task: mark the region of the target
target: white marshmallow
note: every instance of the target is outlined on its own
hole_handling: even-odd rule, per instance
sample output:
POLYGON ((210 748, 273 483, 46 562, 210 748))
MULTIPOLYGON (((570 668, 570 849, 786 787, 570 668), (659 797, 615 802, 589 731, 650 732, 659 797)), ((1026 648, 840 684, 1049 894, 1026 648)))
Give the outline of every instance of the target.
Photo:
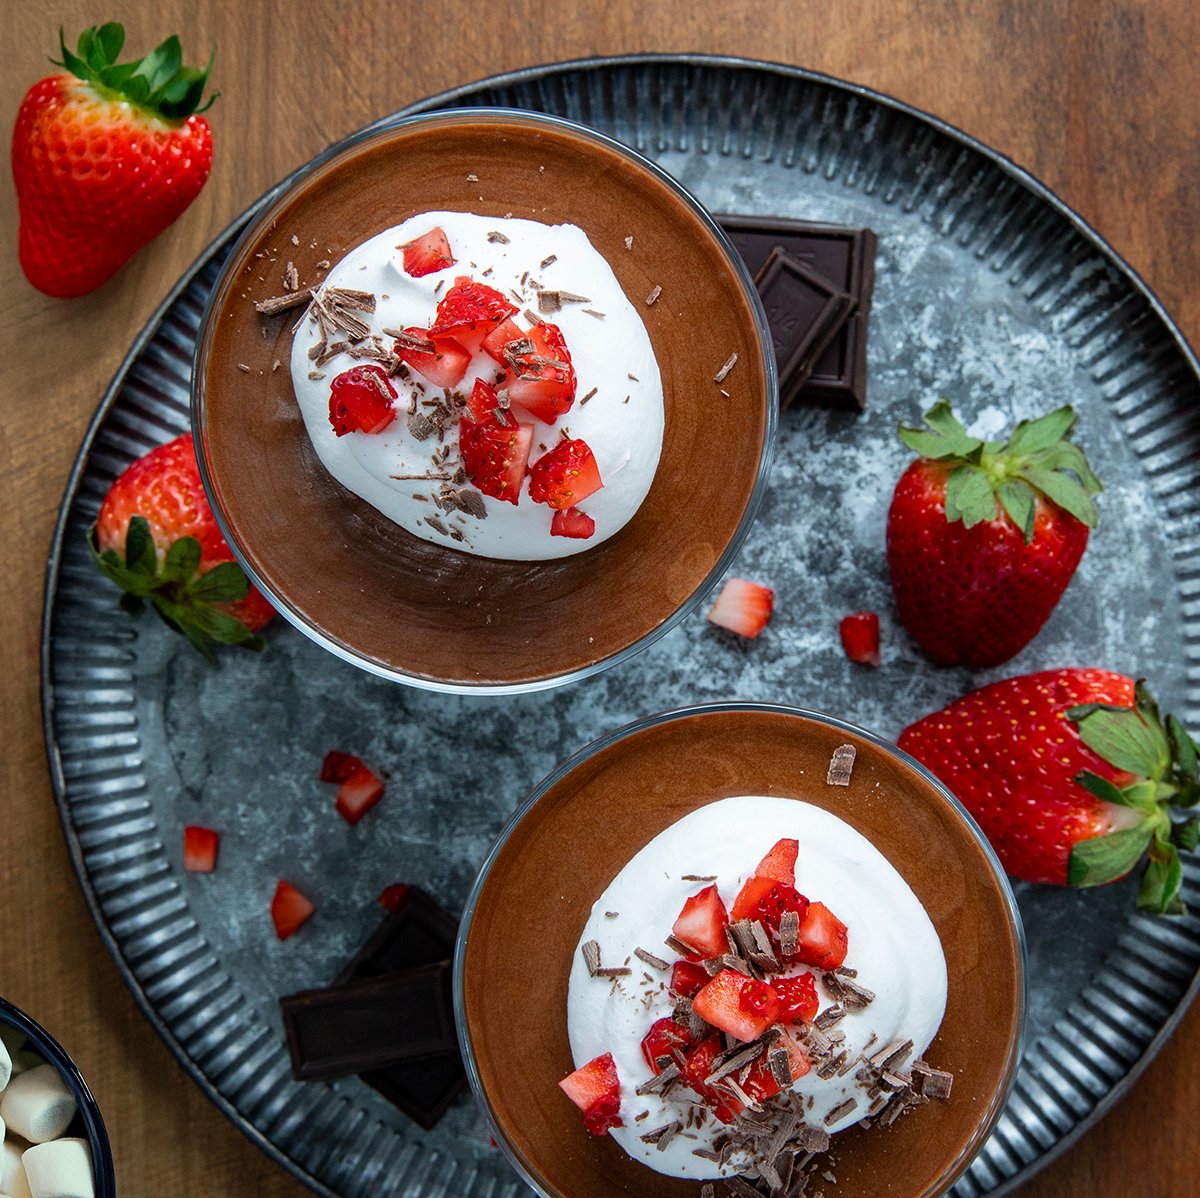
POLYGON ((11 1053, 12 1069, 12 1075, 14 1076, 45 1064, 44 1058, 30 1049, 26 1048, 11 1053))
MULTIPOLYGON (((12 1075, 12 1060, 8 1049, 4 1042, 0 1039, 0 1093, 6 1088, 12 1075)), ((0 1140, 2 1140, 2 1135, 0 1135, 0 1140)))
POLYGON ((54 1065, 45 1064, 16 1075, 0 1097, 0 1118, 4 1119, 9 1129, 34 1144, 38 1144, 55 1139, 62 1135, 76 1114, 77 1102, 54 1065))
POLYGON ((24 1152, 22 1160, 32 1198, 94 1198, 94 1188, 89 1149, 85 1139, 63 1138, 33 1146, 24 1152))
POLYGON ((21 1158, 21 1150, 9 1139, 0 1145, 0 1195, 7 1195, 11 1198, 27 1190, 24 1167, 21 1158))

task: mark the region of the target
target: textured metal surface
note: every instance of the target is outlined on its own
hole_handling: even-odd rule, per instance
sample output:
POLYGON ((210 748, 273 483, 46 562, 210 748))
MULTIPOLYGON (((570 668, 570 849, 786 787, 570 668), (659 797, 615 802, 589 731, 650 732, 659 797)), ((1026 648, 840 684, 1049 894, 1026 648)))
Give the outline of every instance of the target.
MULTIPOLYGON (((154 623, 128 620, 91 569, 82 538, 108 484, 129 460, 186 427, 189 360, 200 309, 233 233, 219 240, 140 338, 92 427, 67 493, 48 578, 43 654, 48 745, 67 839, 99 928, 145 1011, 187 1070, 252 1139, 324 1194, 493 1198, 521 1190, 465 1101, 432 1133, 420 1133, 359 1082, 299 1085, 289 1079, 274 998, 332 977, 373 924, 372 897, 391 880, 420 882, 456 910, 495 832, 534 782, 587 740, 648 712, 710 699, 778 700, 823 709, 888 735, 975 684, 1036 668, 1088 663, 1149 675, 1163 704, 1200 726, 1200 388, 1194 359, 1151 295, 1094 234, 1031 178, 950 128, 867 92, 786 68, 704 59, 641 59, 547 67, 436 98, 427 105, 497 104, 545 110, 596 125, 660 162, 714 210, 785 214, 875 227, 881 240, 871 321, 869 410, 862 416, 795 410, 783 416, 773 482, 734 571, 777 588, 776 617, 758 642, 740 642, 694 616, 629 664, 563 691, 498 700, 436 696, 385 684, 337 661, 280 623, 263 658, 227 652, 213 669, 154 623), (1065 401, 1081 411, 1081 439, 1106 485, 1100 525, 1074 582, 1038 640, 1000 671, 932 670, 889 622, 882 532, 890 489, 906 458, 893 428, 946 394, 982 433, 1065 401), (356 828, 345 827, 315 776, 320 757, 330 747, 358 752, 391 774, 385 803, 356 828), (885 665, 877 672, 850 668, 837 645, 837 617, 866 606, 885 613, 885 665), (313 897, 319 912, 299 937, 276 944, 266 912, 276 878, 287 877, 313 897), (184 875, 178 865, 180 827, 203 821, 224 831, 220 869, 212 876, 184 875)), ((1010 1105, 956 1195, 1006 1194, 1095 1120, 1152 1056, 1192 995, 1200 962, 1200 918, 1155 921, 1134 915, 1129 883, 1086 894, 1019 886, 1031 955, 1029 1045, 1010 1105)), ((1200 906, 1200 870, 1189 861, 1183 888, 1191 907, 1200 906)))

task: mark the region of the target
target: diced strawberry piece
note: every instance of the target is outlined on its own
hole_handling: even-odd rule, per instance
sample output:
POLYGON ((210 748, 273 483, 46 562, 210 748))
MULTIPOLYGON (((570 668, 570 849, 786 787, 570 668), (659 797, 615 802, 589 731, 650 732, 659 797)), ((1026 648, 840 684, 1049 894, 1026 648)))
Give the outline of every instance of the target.
MULTIPOLYGON (((779 1092, 781 1088, 770 1068, 768 1055, 765 1051, 753 1064, 742 1088, 750 1097, 760 1102, 771 1097, 779 1092)), ((807 1074, 811 1067, 808 1057, 796 1042, 789 1036, 785 1035, 777 1043, 787 1051, 789 1067, 793 1081, 807 1074)))
POLYGON ((459 426, 460 454, 466 475, 473 485, 483 493, 516 505, 519 501, 534 430, 532 424, 517 424, 512 414, 496 410, 487 419, 473 420, 468 412, 462 415, 459 426))
POLYGON ((756 637, 769 621, 773 608, 774 590, 740 578, 730 578, 726 582, 707 617, 710 622, 746 637, 756 637))
POLYGON ((533 500, 561 510, 572 507, 604 486, 594 456, 586 442, 580 439, 563 439, 530 468, 530 495, 533 500))
POLYGON ((581 1067, 560 1082, 560 1087, 584 1114, 584 1124, 588 1131, 598 1135, 604 1134, 609 1128, 624 1126, 619 1114, 619 1078, 611 1053, 605 1053, 581 1067))
POLYGON ((413 326, 403 330, 404 336, 394 342, 394 353, 417 373, 435 386, 453 388, 461 381, 471 360, 471 352, 451 336, 432 338, 427 330, 413 326))
POLYGON ((555 510, 551 523, 550 535, 579 539, 588 539, 595 533, 595 520, 573 506, 568 508, 555 510))
POLYGON ((672 932, 679 940, 698 953, 700 959, 719 956, 729 950, 725 929, 728 922, 728 915, 715 885, 710 885, 686 900, 680 914, 673 925, 672 932))
POLYGON ((499 403, 496 389, 481 378, 475 381, 471 394, 468 400, 468 409, 472 418, 478 422, 495 422, 499 403))
POLYGON ((357 824, 370 809, 382 798, 384 791, 384 782, 365 765, 360 764, 339 787, 336 797, 336 810, 351 825, 357 824))
POLYGON ((754 1040, 771 1026, 781 1007, 780 1000, 771 987, 730 969, 724 969, 693 997, 693 1010, 709 1024, 742 1041, 754 1040), (748 991, 747 1000, 743 1003, 743 991, 748 991), (762 1014, 755 1008, 762 1006, 762 1014))
POLYGON ((783 1004, 783 1012, 779 1018, 780 1022, 796 1025, 815 1019, 819 1006, 819 1000, 815 986, 815 981, 812 973, 803 973, 795 976, 773 978, 771 984, 783 1004))
POLYGON ((691 1040, 687 1027, 672 1017, 665 1017, 655 1021, 641 1042, 644 1057, 656 1075, 666 1066, 659 1063, 662 1058, 667 1058, 667 1062, 674 1059, 673 1050, 690 1048, 691 1040))
POLYGON ((844 963, 848 947, 848 929, 823 903, 815 902, 810 904, 800 925, 798 946, 796 957, 801 961, 826 971, 834 970, 844 963))
POLYGON ((282 941, 293 935, 315 910, 314 905, 294 887, 287 882, 280 880, 271 903, 270 912, 277 936, 282 941))
POLYGON ((393 402, 398 396, 385 371, 377 365, 360 365, 338 375, 332 380, 329 407, 329 418, 336 435, 340 437, 356 431, 371 434, 379 433, 391 424, 395 417, 393 402))
POLYGON ((514 320, 510 318, 505 320, 483 339, 481 343, 481 348, 500 364, 507 367, 509 363, 504 350, 510 343, 527 338, 528 334, 517 326, 514 320))
POLYGON ((680 1072, 684 1081, 713 1112, 717 1119, 724 1123, 731 1123, 743 1109, 743 1104, 730 1092, 724 1088, 706 1084, 705 1080, 713 1071, 713 1063, 724 1047, 720 1036, 714 1033, 698 1045, 688 1055, 680 1072))
POLYGON ((757 912, 760 901, 767 897, 777 883, 773 878, 754 875, 744 883, 735 900, 730 919, 734 922, 757 918, 757 912))
POLYGON ((770 878, 790 886, 795 885, 795 867, 798 855, 798 841, 794 839, 780 839, 772 848, 759 864, 754 872, 756 876, 770 878))
POLYGON ((185 871, 210 873, 215 869, 220 838, 219 833, 206 827, 190 825, 184 827, 183 842, 183 864, 185 871))
POLYGON ((390 913, 394 913, 403 907, 407 902, 411 889, 410 884, 396 883, 388 886, 379 894, 377 902, 390 913))
POLYGON ((710 976, 703 966, 695 963, 681 960, 676 962, 673 967, 669 987, 672 992, 681 997, 691 997, 710 981, 710 976))
POLYGON ((503 385, 508 391, 513 402, 518 403, 539 420, 552 424, 572 407, 576 396, 577 380, 565 339, 559 327, 550 322, 536 325, 525 335, 533 349, 521 348, 522 342, 509 343, 503 360, 510 369, 503 385))
POLYGON ((476 345, 518 310, 499 291, 466 276, 460 276, 441 298, 428 334, 432 338, 451 336, 468 345, 476 345))
POLYGON ((340 783, 345 781, 362 762, 357 756, 333 750, 328 752, 323 760, 320 775, 321 782, 340 783))
POLYGON ((793 887, 780 883, 774 883, 768 893, 759 900, 750 918, 761 920, 773 934, 778 932, 784 912, 795 911, 802 923, 809 906, 807 898, 796 891, 793 887))
POLYGON ((875 612, 861 612, 847 616, 841 620, 839 628, 842 645, 847 657, 853 662, 877 667, 881 665, 880 642, 880 618, 875 612))
POLYGON ((412 277, 419 277, 445 269, 455 263, 446 234, 440 227, 434 227, 426 233, 399 247, 403 252, 403 270, 412 277))

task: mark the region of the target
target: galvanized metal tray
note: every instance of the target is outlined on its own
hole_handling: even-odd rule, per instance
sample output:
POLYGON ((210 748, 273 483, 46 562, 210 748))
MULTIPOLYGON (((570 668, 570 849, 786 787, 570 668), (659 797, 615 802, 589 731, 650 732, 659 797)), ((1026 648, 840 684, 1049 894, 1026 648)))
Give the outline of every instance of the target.
MULTIPOLYGON (((870 324, 870 408, 861 417, 799 409, 784 414, 773 481, 735 570, 777 588, 777 615, 757 642, 728 638, 695 615, 632 662, 566 689, 509 699, 439 696, 381 682, 340 662, 279 621, 261 658, 229 651, 212 668, 152 620, 130 621, 90 564, 83 537, 110 482, 131 459, 186 428, 191 355, 203 301, 247 214, 216 241, 167 297, 124 361, 87 434, 66 492, 48 568, 42 654, 45 725, 54 785, 70 852, 100 933, 143 1010, 196 1084, 261 1148, 323 1195, 490 1198, 522 1190, 465 1096, 433 1132, 421 1132, 357 1079, 324 1086, 291 1081, 275 998, 332 977, 375 923, 374 895, 392 880, 419 882, 457 910, 496 831, 533 783, 587 740, 645 713, 707 699, 779 700, 824 709, 888 735, 975 684, 1041 667, 1093 664, 1149 675, 1163 704, 1200 726, 1200 384, 1195 357, 1157 301, 1098 235, 1028 174, 955 129, 879 94, 793 68, 695 55, 591 60, 523 71, 432 98, 405 112, 460 105, 506 105, 555 113, 594 125, 656 159, 712 209, 869 225, 880 234, 876 297, 870 324), (864 606, 890 613, 883 525, 891 487, 907 456, 893 430, 943 394, 985 432, 1067 401, 1081 412, 1081 438, 1105 484, 1101 523, 1075 580, 1041 636, 1002 670, 974 674, 930 668, 896 627, 886 627, 885 664, 876 672, 849 667, 837 644, 836 619, 864 606), (320 756, 331 747, 358 752, 391 774, 385 803, 354 830, 344 826, 315 779, 320 756), (276 878, 288 877, 316 900, 319 913, 296 939, 277 944, 266 913, 276 878), (224 830, 219 872, 189 876, 179 869, 180 827, 203 821, 224 830)), ((1153 920, 1134 914, 1129 884, 1087 894, 1019 886, 1031 953, 1030 1039, 1012 1099, 994 1134, 955 1191, 959 1198, 1006 1194, 1068 1146, 1120 1096, 1169 1035, 1198 986, 1200 918, 1153 920)), ((1184 898, 1200 908, 1200 868, 1185 865, 1184 898)))

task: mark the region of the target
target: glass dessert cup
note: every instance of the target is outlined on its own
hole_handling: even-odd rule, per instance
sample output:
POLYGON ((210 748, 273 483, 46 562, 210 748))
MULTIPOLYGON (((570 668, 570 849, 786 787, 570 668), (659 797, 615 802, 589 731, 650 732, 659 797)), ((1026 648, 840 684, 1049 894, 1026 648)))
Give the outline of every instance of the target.
POLYGON ((598 132, 557 118, 505 109, 471 109, 410 118, 349 138, 283 183, 239 240, 210 297, 196 351, 192 406, 200 469, 218 524, 249 576, 291 623, 338 656, 383 677, 443 692, 504 694, 540 689, 588 676, 643 649, 694 610, 725 572, 748 530, 766 483, 776 428, 777 381, 766 318, 745 266, 713 219, 677 182, 635 152, 598 132), (339 261, 351 248, 414 214, 437 209, 578 225, 609 264, 646 326, 663 379, 665 426, 661 459, 649 494, 629 523, 610 539, 576 556, 547 561, 508 561, 475 556, 417 539, 336 482, 319 462, 296 404, 288 364, 298 308, 264 319, 252 302, 281 292, 277 278, 291 260, 305 283, 319 279, 322 260, 339 261), (738 362, 721 380, 714 378, 734 353, 738 362))
POLYGON ((942 941, 949 975, 946 1015, 926 1055, 931 1064, 954 1075, 949 1102, 929 1102, 884 1129, 853 1127, 833 1137, 835 1185, 823 1187, 830 1198, 936 1198, 963 1173, 999 1116, 1018 1065, 1025 1010, 1024 938, 1014 898, 994 853, 966 811, 928 771, 887 741, 824 714, 781 706, 738 703, 698 707, 651 716, 595 741, 558 767, 513 814, 482 867, 460 925, 455 965, 455 1015, 471 1085, 498 1142, 526 1181, 544 1198, 594 1198, 622 1191, 652 1198, 699 1198, 701 1181, 660 1175, 630 1157, 608 1136, 591 1136, 557 1084, 575 1068, 567 1036, 567 982, 574 953, 593 904, 625 863, 658 834, 698 807, 741 794, 801 799, 836 815, 871 841, 901 874, 925 908, 942 941), (846 743, 857 749, 849 786, 826 784, 832 751, 846 743))

